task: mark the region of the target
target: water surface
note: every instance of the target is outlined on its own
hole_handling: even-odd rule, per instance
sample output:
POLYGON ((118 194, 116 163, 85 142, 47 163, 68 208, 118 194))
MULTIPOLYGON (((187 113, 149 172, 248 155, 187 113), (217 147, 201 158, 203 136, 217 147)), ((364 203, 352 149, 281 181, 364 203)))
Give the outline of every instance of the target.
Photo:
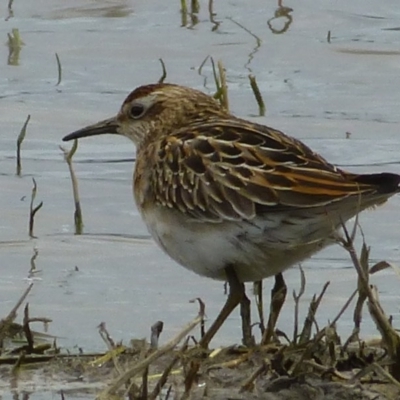
MULTIPOLYGON (((164 60, 168 73, 167 80, 214 93, 211 63, 207 62, 199 75, 198 69, 207 55, 222 60, 227 70, 231 111, 237 115, 278 128, 302 140, 334 163, 356 172, 389 171, 400 173, 399 137, 400 71, 400 10, 395 1, 327 1, 284 4, 293 9, 286 17, 272 19, 279 5, 258 0, 216 3, 212 19, 206 3, 202 4, 196 20, 189 15, 183 27, 178 2, 152 1, 75 1, 72 5, 61 0, 43 1, 14 0, 12 17, 4 3, 1 7, 0 35, 4 44, 13 28, 18 28, 23 42, 16 65, 10 65, 9 47, 0 45, 0 210, 0 249, 1 253, 0 314, 5 317, 32 278, 35 284, 29 299, 32 314, 53 318, 49 332, 59 337, 59 345, 72 349, 80 347, 87 351, 102 351, 105 347, 95 328, 104 320, 114 338, 127 341, 133 337, 148 337, 150 326, 159 319, 166 322, 162 340, 167 340, 198 312, 189 299, 199 296, 206 302, 208 318, 214 318, 224 302, 223 284, 194 275, 177 265, 161 252, 149 237, 133 203, 131 185, 134 147, 127 139, 104 137, 82 140, 74 160, 79 182, 85 227, 83 236, 74 236, 72 195, 69 173, 59 148, 62 136, 78 128, 116 113, 124 97, 136 86, 157 81, 161 75, 160 58, 164 60), (35 239, 29 238, 27 228, 33 176, 38 184, 37 200, 45 203, 35 219, 35 239), (16 138, 28 114, 32 116, 22 151, 23 170, 21 178, 15 175, 16 138), (249 72, 256 76, 267 106, 266 117, 257 117, 257 107, 248 82, 249 72), (62 82, 58 87, 55 51, 60 57, 63 71, 62 82), (28 274, 35 249, 39 252, 35 262, 38 271, 33 278, 28 274), (280 34, 271 31, 267 21, 277 31, 291 21, 287 30, 280 34)), ((333 318, 356 286, 355 273, 344 250, 335 245, 303 263, 307 281, 307 291, 301 303, 303 316, 313 294, 319 291, 326 280, 332 281, 320 311, 320 324, 333 318)), ((373 262, 383 259, 399 263, 400 200, 398 196, 382 208, 362 214, 361 221, 373 262)), ((398 323, 398 278, 389 270, 373 277, 386 310, 394 316, 394 324, 398 323)), ((240 341, 239 316, 235 312, 214 340, 214 344, 230 344, 240 341)), ((278 328, 292 332, 293 302, 289 294, 278 328)), ((299 287, 299 270, 295 268, 285 274, 290 293, 299 287)), ((351 309, 339 322, 339 331, 346 335, 352 330, 351 309)), ((366 314, 363 326, 365 336, 375 335, 375 327, 366 314)), ((8 382, 1 382, 1 389, 7 399, 8 382)), ((265 281, 267 291, 273 282, 265 281)))

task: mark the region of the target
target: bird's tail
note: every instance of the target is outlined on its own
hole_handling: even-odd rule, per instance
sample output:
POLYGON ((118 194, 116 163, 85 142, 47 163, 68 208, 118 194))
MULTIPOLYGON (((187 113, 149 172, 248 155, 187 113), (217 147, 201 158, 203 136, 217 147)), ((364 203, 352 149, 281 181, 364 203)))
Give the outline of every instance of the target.
POLYGON ((365 185, 370 185, 375 188, 376 192, 383 195, 387 195, 387 197, 400 191, 400 175, 395 174, 391 173, 377 173, 375 174, 370 174, 354 175, 354 181, 365 185))

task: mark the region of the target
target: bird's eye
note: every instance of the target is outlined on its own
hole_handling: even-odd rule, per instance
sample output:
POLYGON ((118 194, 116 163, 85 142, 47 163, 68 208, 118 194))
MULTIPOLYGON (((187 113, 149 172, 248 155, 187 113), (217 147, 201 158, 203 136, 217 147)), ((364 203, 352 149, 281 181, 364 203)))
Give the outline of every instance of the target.
POLYGON ((143 116, 145 112, 145 108, 143 105, 139 104, 134 104, 130 109, 130 115, 132 118, 137 119, 143 116))

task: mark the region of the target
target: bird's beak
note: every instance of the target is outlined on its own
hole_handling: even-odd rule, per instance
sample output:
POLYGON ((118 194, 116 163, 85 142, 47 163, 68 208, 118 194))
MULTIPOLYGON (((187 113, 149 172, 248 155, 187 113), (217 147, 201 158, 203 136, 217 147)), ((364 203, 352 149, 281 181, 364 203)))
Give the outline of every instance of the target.
POLYGON ((116 116, 108 119, 104 120, 92 125, 90 125, 67 135, 61 140, 68 141, 85 137, 103 134, 109 133, 110 134, 117 134, 119 125, 116 116))

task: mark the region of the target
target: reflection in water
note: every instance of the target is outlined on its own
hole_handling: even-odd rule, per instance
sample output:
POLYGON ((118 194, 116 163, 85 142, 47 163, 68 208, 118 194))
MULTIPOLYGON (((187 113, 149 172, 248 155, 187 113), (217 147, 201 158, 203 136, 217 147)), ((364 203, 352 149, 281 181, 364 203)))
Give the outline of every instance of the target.
POLYGON ((186 0, 181 0, 181 11, 180 9, 181 15, 181 27, 185 27, 187 24, 187 16, 188 12, 187 11, 187 7, 186 0))
POLYGON ((357 55, 363 55, 384 56, 396 56, 400 55, 400 51, 396 50, 382 50, 368 49, 346 48, 339 48, 334 50, 337 51, 335 52, 357 55))
POLYGON ((64 19, 80 17, 99 18, 97 17, 110 18, 120 18, 129 16, 133 12, 132 7, 127 5, 125 1, 120 1, 121 4, 112 4, 116 2, 109 2, 110 4, 99 6, 96 1, 93 5, 85 7, 71 7, 58 10, 53 14, 53 18, 58 19, 64 19))
MULTIPOLYGON (((293 20, 291 13, 293 9, 282 4, 284 0, 278 0, 278 8, 274 11, 274 16, 267 21, 269 27, 272 32, 276 34, 281 34, 287 31, 293 20)), ((200 5, 198 0, 190 0, 190 11, 188 7, 187 0, 180 0, 181 8, 180 7, 181 18, 181 27, 186 27, 190 29, 199 23, 199 19, 200 5)), ((216 14, 214 11, 214 0, 209 0, 208 5, 209 21, 213 24, 212 31, 217 31, 222 21, 215 20, 216 14)))
POLYGON ((39 272, 36 267, 36 259, 39 253, 38 249, 35 247, 34 246, 33 253, 33 254, 30 260, 30 269, 28 275, 28 277, 29 279, 34 278, 35 274, 36 274, 39 272))
POLYGON ((191 25, 187 27, 191 28, 195 26, 199 21, 198 16, 198 14, 200 10, 200 5, 198 1, 199 0, 191 0, 190 11, 190 13, 188 10, 186 0, 181 0, 181 26, 185 28, 188 24, 188 14, 190 17, 191 21, 191 25))
POLYGON ((7 21, 11 18, 14 17, 14 12, 12 8, 12 6, 13 0, 9 0, 8 5, 8 15, 5 19, 5 21, 7 21))
POLYGON ((294 10, 292 8, 283 6, 283 0, 278 0, 278 7, 274 13, 274 17, 270 18, 267 22, 270 29, 273 33, 277 34, 281 34, 286 32, 293 21, 293 17, 289 14, 294 10), (284 22, 283 26, 279 25, 284 22))
POLYGON ((221 23, 220 21, 216 21, 215 19, 216 13, 213 12, 213 0, 209 0, 208 11, 209 9, 209 16, 210 22, 214 25, 212 29, 213 32, 216 31, 221 23))
POLYGON ((192 25, 193 26, 195 26, 198 22, 198 14, 200 10, 200 6, 198 0, 191 0, 191 9, 190 14, 192 25))
POLYGON ((8 65, 17 66, 19 65, 19 60, 20 52, 24 43, 21 39, 18 28, 13 28, 11 33, 7 33, 8 37, 7 45, 9 49, 8 59, 7 63, 8 65))
MULTIPOLYGON (((180 8, 181 16, 181 27, 185 27, 192 28, 199 23, 199 19, 198 15, 200 11, 200 5, 198 0, 191 0, 190 9, 189 12, 186 0, 181 0, 181 10, 180 8), (188 15, 190 18, 190 24, 188 27, 188 15)), ((214 13, 213 8, 213 0, 209 0, 208 4, 209 20, 213 24, 212 31, 216 31, 221 23, 221 22, 215 20, 216 13, 214 13)))

